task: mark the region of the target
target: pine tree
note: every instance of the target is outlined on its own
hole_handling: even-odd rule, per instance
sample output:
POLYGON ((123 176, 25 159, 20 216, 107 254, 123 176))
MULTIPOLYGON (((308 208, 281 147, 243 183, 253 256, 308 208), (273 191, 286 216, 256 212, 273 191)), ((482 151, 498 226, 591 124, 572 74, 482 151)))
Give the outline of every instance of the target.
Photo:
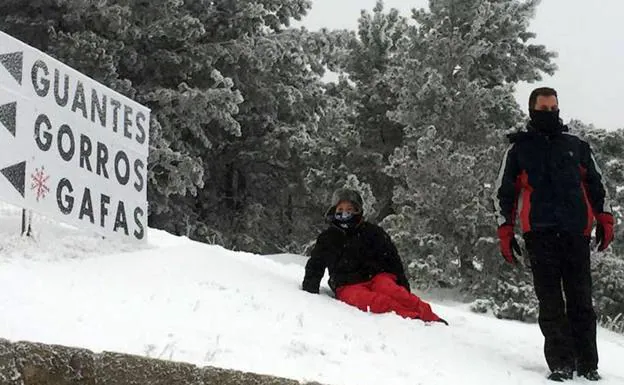
POLYGON ((311 199, 310 206, 327 208, 334 190, 340 188, 351 188, 360 192, 364 201, 364 209, 366 217, 374 217, 376 213, 376 199, 370 184, 362 181, 357 175, 358 167, 354 166, 361 159, 362 147, 362 141, 359 132, 353 129, 353 118, 356 113, 354 108, 348 106, 344 99, 340 97, 331 96, 331 89, 326 99, 328 103, 319 121, 317 131, 304 147, 306 169, 305 180, 308 193, 311 199))
MULTIPOLYGON (((293 224, 301 223, 298 211, 306 205, 301 156, 297 142, 308 133, 313 135, 324 101, 324 92, 320 78, 324 69, 321 60, 328 55, 322 37, 303 30, 287 29, 291 20, 301 18, 310 6, 308 0, 188 1, 130 1, 45 1, 7 2, 0 5, 0 25, 4 30, 53 55, 82 72, 151 108, 153 119, 150 135, 149 181, 150 225, 200 240, 218 242, 226 246, 255 251, 276 251, 291 242, 293 224)), ((303 237, 301 228, 297 240, 303 237)))
POLYGON ((573 118, 568 124, 571 132, 589 142, 603 175, 605 186, 610 197, 613 213, 616 219, 615 232, 615 237, 610 249, 601 253, 594 253, 592 257, 593 296, 595 300, 595 307, 602 325, 618 332, 624 332, 624 229, 621 223, 624 216, 624 129, 607 131, 584 123, 573 118))
POLYGON ((387 112, 393 109, 397 103, 399 93, 392 86, 391 69, 395 67, 400 48, 399 42, 404 36, 408 27, 406 18, 400 15, 397 9, 384 10, 383 2, 378 1, 372 12, 362 10, 356 37, 342 35, 343 50, 336 50, 332 68, 337 71, 344 77, 339 89, 342 97, 346 99, 348 104, 354 108, 355 113, 351 118, 353 129, 359 133, 361 148, 351 153, 357 153, 357 158, 351 159, 350 168, 357 176, 371 186, 377 202, 375 213, 369 219, 381 219, 392 212, 392 190, 395 182, 383 171, 384 165, 396 147, 402 145, 403 135, 402 126, 388 117, 387 112))
MULTIPOLYGON (((396 69, 394 85, 400 96, 398 107, 389 115, 404 127, 404 146, 395 150, 386 171, 400 182, 394 193, 394 204, 399 207, 397 215, 389 216, 384 222, 398 239, 409 266, 420 266, 428 258, 427 266, 448 272, 445 285, 455 283, 479 293, 497 290, 502 258, 498 255, 491 197, 493 184, 505 143, 502 138, 505 131, 521 127, 524 116, 513 96, 514 82, 539 80, 541 72, 551 74, 555 68, 551 61, 554 55, 543 47, 529 44, 533 34, 527 31, 529 20, 533 16, 537 2, 471 0, 467 1, 431 0, 429 11, 421 10, 414 12, 415 26, 410 26, 409 39, 404 39, 401 60, 405 65, 396 69), (433 247, 433 258, 421 253, 422 247, 433 247)), ((420 267, 412 273, 422 277, 428 269, 420 267)), ((526 276, 526 271, 514 273, 526 276)))
POLYGON ((624 216, 624 129, 612 130, 597 129, 592 125, 587 125, 580 121, 573 119, 568 124, 570 131, 587 141, 590 145, 603 175, 605 184, 616 219, 615 233, 615 237, 612 248, 616 255, 624 256, 624 230, 623 226, 617 224, 624 216))
POLYGON ((307 221, 306 193, 302 174, 304 144, 308 137, 316 135, 319 117, 327 104, 320 79, 322 69, 318 63, 319 48, 315 39, 305 31, 286 31, 257 37, 247 52, 241 53, 235 73, 230 74, 245 98, 237 118, 241 125, 242 137, 225 145, 220 156, 209 166, 219 182, 203 192, 201 202, 210 202, 211 206, 202 208, 207 223, 216 223, 226 232, 232 235, 231 245, 248 250, 271 252, 283 250, 288 244, 302 242, 303 230, 294 228, 307 221))
POLYGON ((189 219, 188 211, 180 197, 195 195, 205 182, 204 163, 225 138, 240 136, 240 125, 233 117, 242 101, 240 93, 233 89, 232 81, 224 77, 213 64, 227 54, 226 44, 217 40, 211 41, 207 31, 220 28, 210 21, 219 10, 203 1, 180 2, 160 0, 149 2, 130 0, 113 3, 89 0, 73 1, 44 0, 36 1, 4 2, 0 6, 0 28, 123 94, 136 100, 152 109, 148 182, 150 226, 157 215, 180 216, 180 225, 189 219))

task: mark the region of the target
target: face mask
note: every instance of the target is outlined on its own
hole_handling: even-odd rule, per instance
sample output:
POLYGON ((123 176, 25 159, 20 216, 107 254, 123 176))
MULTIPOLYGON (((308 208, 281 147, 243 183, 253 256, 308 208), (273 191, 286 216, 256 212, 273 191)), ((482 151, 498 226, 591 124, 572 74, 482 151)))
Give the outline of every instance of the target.
POLYGON ((344 229, 354 228, 358 224, 360 220, 361 214, 356 214, 349 212, 336 212, 334 215, 334 223, 340 227, 344 229))
POLYGON ((530 110, 530 114, 531 122, 534 128, 541 132, 547 133, 551 133, 557 131, 561 126, 559 119, 559 110, 553 111, 530 110))

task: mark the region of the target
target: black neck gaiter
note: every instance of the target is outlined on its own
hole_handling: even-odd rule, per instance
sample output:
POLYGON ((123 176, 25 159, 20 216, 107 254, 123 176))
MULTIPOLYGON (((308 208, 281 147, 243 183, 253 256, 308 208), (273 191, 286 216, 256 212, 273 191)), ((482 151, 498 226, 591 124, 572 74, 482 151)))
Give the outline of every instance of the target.
POLYGON ((549 134, 561 131, 561 123, 559 119, 559 110, 551 111, 533 110, 529 110, 530 114, 531 122, 532 126, 538 131, 544 133, 549 134))

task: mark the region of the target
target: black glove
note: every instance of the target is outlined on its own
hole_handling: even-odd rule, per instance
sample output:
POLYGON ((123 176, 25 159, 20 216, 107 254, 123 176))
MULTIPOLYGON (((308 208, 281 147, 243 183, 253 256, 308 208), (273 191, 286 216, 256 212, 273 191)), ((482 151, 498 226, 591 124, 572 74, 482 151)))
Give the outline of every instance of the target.
POLYGON ((305 280, 304 280, 302 284, 302 290, 312 294, 319 294, 320 291, 319 284, 315 284, 309 281, 305 280))
POLYGON ((443 323, 447 326, 450 324, 445 320, 441 318, 436 322, 440 322, 443 323))
POLYGON ((400 286, 402 286, 407 289, 407 291, 411 292, 411 290, 409 282, 405 276, 403 275, 397 279, 397 284, 400 286))

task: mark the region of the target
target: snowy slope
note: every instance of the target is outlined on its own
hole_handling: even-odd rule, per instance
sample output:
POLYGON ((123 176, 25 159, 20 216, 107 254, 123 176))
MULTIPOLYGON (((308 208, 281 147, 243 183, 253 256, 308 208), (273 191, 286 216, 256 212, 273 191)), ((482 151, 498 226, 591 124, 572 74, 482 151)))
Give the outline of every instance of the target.
MULTIPOLYGON (((467 312, 463 306, 444 306, 433 303, 434 310, 450 322, 451 328, 441 324, 427 325, 419 321, 402 319, 392 314, 380 315, 367 314, 331 299, 326 285, 324 295, 312 295, 298 290, 303 272, 302 257, 284 255, 267 257, 229 251, 219 247, 201 244, 154 230, 149 231, 150 244, 140 248, 113 242, 35 218, 36 240, 19 238, 19 212, 3 205, 0 209, 0 337, 85 347, 95 351, 108 350, 242 370, 338 385, 451 384, 532 384, 549 383, 543 378, 547 373, 542 355, 542 339, 538 326, 500 320, 467 312)), ((624 338, 601 329, 599 333, 600 369, 605 378, 603 385, 624 384, 624 338)))

